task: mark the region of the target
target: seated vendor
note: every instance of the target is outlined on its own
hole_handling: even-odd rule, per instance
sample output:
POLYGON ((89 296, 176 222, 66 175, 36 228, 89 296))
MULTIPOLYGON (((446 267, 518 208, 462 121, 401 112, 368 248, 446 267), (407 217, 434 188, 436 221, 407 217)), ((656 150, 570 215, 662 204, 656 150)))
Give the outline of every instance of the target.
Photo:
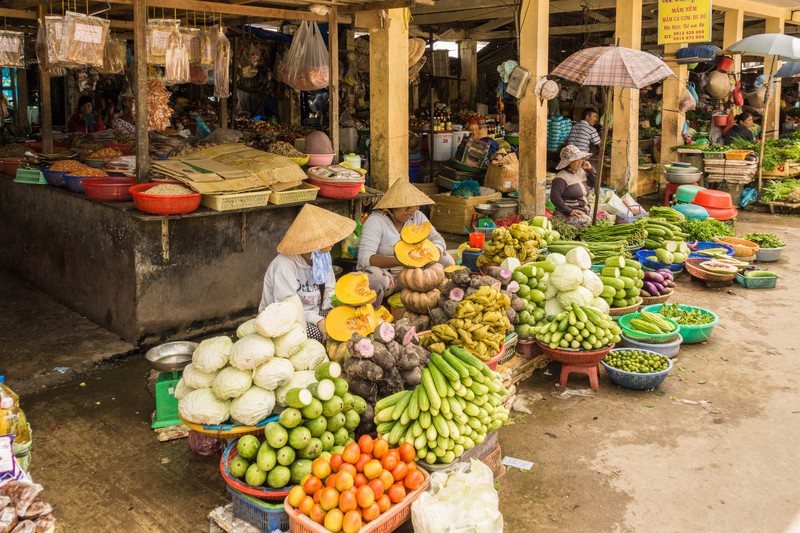
POLYGON ((356 225, 355 221, 316 206, 307 204, 301 210, 277 247, 278 254, 268 267, 264 278, 262 298, 259 307, 259 312, 271 304, 296 294, 300 297, 304 307, 308 337, 323 342, 327 339, 325 317, 332 307, 331 298, 334 294, 335 282, 330 251, 334 245, 352 233, 356 225))
POLYGON ((591 164, 586 160, 592 154, 582 151, 574 145, 567 144, 560 152, 561 160, 555 168, 559 171, 553 181, 551 187, 550 198, 556 209, 555 215, 564 219, 569 223, 575 225, 584 224, 590 219, 589 203, 588 199, 589 191, 595 186, 596 173, 591 164))
MULTIPOLYGON (((395 274, 402 266, 394 254, 394 247, 400 239, 400 231, 407 225, 419 225, 429 222, 426 216, 419 210, 419 206, 433 204, 430 198, 405 179, 398 179, 376 204, 375 209, 366 220, 363 226, 358 252, 358 269, 369 274, 370 286, 378 295, 375 305, 380 305, 384 299, 400 289, 395 274)), ((428 238, 439 250, 441 254, 440 263, 444 266, 454 265, 454 260, 447 254, 445 241, 435 228, 431 228, 428 238)))
POLYGON ((88 95, 84 95, 79 98, 78 105, 78 111, 69 118, 67 125, 67 129, 68 133, 90 133, 105 130, 105 125, 102 119, 97 113, 93 112, 93 106, 92 97, 88 95))
POLYGON ((726 145, 730 145, 734 138, 739 138, 749 142, 753 142, 755 138, 753 131, 754 122, 753 117, 750 113, 742 112, 734 118, 735 124, 729 120, 730 126, 723 128, 722 132, 726 145))

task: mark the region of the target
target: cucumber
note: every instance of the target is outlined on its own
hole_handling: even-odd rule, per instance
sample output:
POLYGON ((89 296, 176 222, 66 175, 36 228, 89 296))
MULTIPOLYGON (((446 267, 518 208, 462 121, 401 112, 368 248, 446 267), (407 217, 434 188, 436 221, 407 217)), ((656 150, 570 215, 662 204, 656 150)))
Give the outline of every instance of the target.
POLYGON ((401 391, 381 399, 376 403, 374 409, 376 413, 388 407, 392 406, 400 400, 406 391, 401 391))
POLYGON ((623 277, 634 278, 634 279, 638 277, 638 272, 640 272, 640 269, 636 269, 631 267, 626 266, 620 270, 620 275, 623 277))
POLYGON ((460 378, 466 378, 470 376, 469 372, 462 362, 456 357, 452 355, 449 351, 445 350, 441 355, 446 362, 459 374, 460 378))
POLYGON ((425 368, 422 372, 422 383, 425 388, 426 393, 432 409, 439 410, 441 406, 441 399, 438 394, 429 368, 425 368))
POLYGON ((622 268, 625 267, 625 258, 621 256, 616 256, 614 257, 609 257, 605 262, 605 266, 608 267, 622 268))
POLYGON ((604 285, 603 289, 600 295, 600 297, 605 298, 612 298, 614 297, 616 293, 616 289, 610 285, 604 285))
POLYGON ((307 388, 312 394, 316 398, 323 402, 331 399, 335 394, 335 384, 331 379, 323 378, 317 382, 309 384, 307 388))
POLYGON ((418 391, 418 402, 421 413, 420 412, 420 417, 430 409, 430 403, 426 392, 424 386, 421 384, 416 387, 418 391))
POLYGON ((376 430, 379 436, 384 436, 388 434, 394 426, 396 422, 392 421, 390 422, 384 422, 377 425, 376 430))
POLYGON ((441 399, 447 396, 447 392, 449 388, 446 379, 436 366, 435 364, 428 364, 427 369, 430 373, 435 387, 438 395, 441 399))
POLYGON ((407 410, 410 418, 413 420, 417 420, 421 411, 419 407, 419 387, 415 387, 410 398, 407 410))
POLYGON ((393 407, 392 418, 394 420, 399 420, 400 418, 406 410, 411 398, 413 392, 409 391, 403 391, 407 393, 403 395, 393 407))
POLYGON ((421 411, 419 419, 420 425, 421 425, 423 429, 427 429, 431 424, 432 422, 432 418, 429 412, 425 411, 421 411))
POLYGON ((634 281, 631 277, 627 277, 621 276, 619 279, 623 280, 624 288, 626 290, 630 289, 634 287, 634 281))
POLYGON ((460 374, 453 368, 447 363, 441 355, 435 353, 431 353, 430 360, 447 380, 454 382, 460 380, 460 374))
POLYGON ((376 412, 374 420, 375 423, 378 424, 386 422, 392 422, 395 420, 392 415, 393 415, 394 405, 384 409, 376 412))
POLYGON ((620 273, 620 269, 615 267, 604 267, 601 271, 601 277, 619 278, 620 273))
POLYGON ((616 277, 600 276, 600 279, 605 286, 609 286, 615 289, 624 289, 624 282, 620 280, 616 277))

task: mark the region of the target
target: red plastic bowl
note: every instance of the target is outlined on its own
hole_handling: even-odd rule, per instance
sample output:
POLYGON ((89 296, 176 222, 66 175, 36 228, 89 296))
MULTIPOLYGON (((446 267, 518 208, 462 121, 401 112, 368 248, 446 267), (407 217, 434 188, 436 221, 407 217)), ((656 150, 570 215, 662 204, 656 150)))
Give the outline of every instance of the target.
POLYGON ((705 208, 708 213, 710 218, 720 221, 725 221, 730 220, 737 217, 738 213, 737 209, 732 207, 730 208, 717 208, 707 207, 705 208))
POLYGON ((90 200, 105 202, 124 201, 129 201, 133 198, 128 188, 135 184, 135 180, 131 178, 117 177, 95 177, 82 179, 83 188, 85 197, 90 200))
POLYGON ((563 364, 584 365, 589 365, 596 364, 605 357, 608 353, 616 345, 610 344, 605 346, 597 350, 591 350, 589 351, 579 350, 554 349, 538 340, 536 342, 542 352, 551 359, 563 364))
POLYGON ((320 188, 318 195, 323 197, 337 199, 350 199, 356 197, 361 190, 363 183, 350 183, 338 184, 318 181, 311 178, 307 182, 320 188))
MULTIPOLYGON (((158 215, 173 215, 190 213, 199 207, 202 195, 198 193, 192 192, 192 194, 176 196, 167 196, 147 194, 147 190, 163 183, 151 182, 152 183, 139 184, 129 187, 136 208, 143 212, 158 215)), ((184 186, 187 190, 192 191, 189 187, 184 186)))
POLYGON ((4 158, 1 160, 2 164, 2 173, 14 177, 18 169, 22 164, 27 162, 26 158, 15 157, 13 158, 4 158))
POLYGON ((708 189, 704 189, 699 191, 698 191, 692 203, 708 208, 723 209, 730 209, 734 207, 732 201, 731 195, 723 191, 708 189))

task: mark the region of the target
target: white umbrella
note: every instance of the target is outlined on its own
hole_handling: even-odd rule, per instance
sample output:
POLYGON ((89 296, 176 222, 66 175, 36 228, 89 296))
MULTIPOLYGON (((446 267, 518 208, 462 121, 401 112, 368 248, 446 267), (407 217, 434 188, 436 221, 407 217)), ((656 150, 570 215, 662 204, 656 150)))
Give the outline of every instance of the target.
MULTIPOLYGON (((772 71, 777 60, 793 61, 800 60, 800 39, 780 33, 769 33, 747 37, 728 47, 727 52, 761 57, 765 58, 764 65, 767 81, 764 108, 768 108, 772 83, 774 75, 772 71), (767 69, 767 59, 770 59, 770 65, 767 69)), ((766 116, 762 119, 761 136, 761 144, 758 174, 758 191, 760 196, 762 185, 762 177, 765 139, 766 133, 766 116)))
POLYGON ((783 64, 776 72, 774 76, 776 78, 792 78, 800 76, 800 61, 791 61, 783 64))

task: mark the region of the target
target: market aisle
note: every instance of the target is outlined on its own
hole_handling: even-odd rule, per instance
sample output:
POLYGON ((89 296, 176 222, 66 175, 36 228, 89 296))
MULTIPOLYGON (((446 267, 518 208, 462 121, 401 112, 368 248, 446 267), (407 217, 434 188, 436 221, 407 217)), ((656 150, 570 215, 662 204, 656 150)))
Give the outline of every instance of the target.
MULTIPOLYGON (((502 453, 537 463, 529 474, 511 470, 501 479, 501 505, 508 532, 543 531, 607 531, 710 532, 749 531, 800 532, 800 494, 797 444, 800 440, 800 383, 796 366, 797 313, 800 290, 800 219, 742 213, 736 234, 748 231, 777 231, 789 244, 783 259, 773 267, 782 276, 777 290, 746 290, 737 285, 714 292, 682 278, 672 302, 706 307, 721 317, 710 343, 683 347, 675 363, 676 369, 657 392, 635 392, 616 387, 603 375, 598 396, 559 398, 560 390, 552 386, 557 377, 537 372, 523 389, 534 415, 514 414, 515 424, 501 429, 502 453)), ((574 376, 568 388, 586 388, 586 377, 574 376)))

